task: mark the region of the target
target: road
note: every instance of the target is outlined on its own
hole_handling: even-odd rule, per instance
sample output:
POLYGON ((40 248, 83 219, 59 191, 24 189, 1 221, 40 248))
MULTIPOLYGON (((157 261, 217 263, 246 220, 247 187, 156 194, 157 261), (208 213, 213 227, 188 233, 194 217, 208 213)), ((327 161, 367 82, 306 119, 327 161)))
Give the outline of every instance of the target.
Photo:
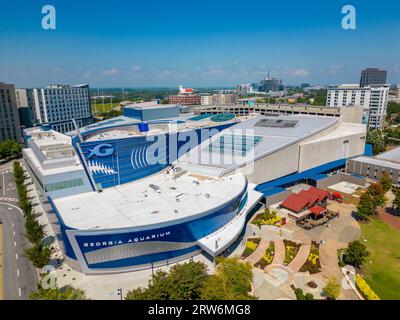
POLYGON ((10 163, 0 167, 0 217, 3 227, 3 246, 2 250, 3 256, 3 291, 5 300, 13 299, 28 299, 30 292, 36 290, 37 277, 35 269, 26 257, 24 253, 25 249, 30 246, 24 235, 24 219, 22 213, 17 204, 17 197, 12 175, 10 163))

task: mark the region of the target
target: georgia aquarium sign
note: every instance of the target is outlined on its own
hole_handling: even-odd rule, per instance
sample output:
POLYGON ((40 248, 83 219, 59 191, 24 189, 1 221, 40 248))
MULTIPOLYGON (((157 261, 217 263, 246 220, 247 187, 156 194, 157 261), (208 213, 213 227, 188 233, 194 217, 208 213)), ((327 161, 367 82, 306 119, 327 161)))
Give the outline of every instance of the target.
POLYGON ((134 237, 122 237, 120 236, 111 240, 95 241, 87 241, 83 242, 83 248, 94 247, 99 247, 103 248, 103 247, 119 245, 124 244, 141 242, 153 240, 157 240, 160 238, 171 236, 171 232, 169 231, 164 231, 166 232, 154 233, 149 235, 134 237))
POLYGON ((93 157, 94 156, 100 157, 104 157, 112 155, 114 153, 114 149, 112 145, 104 143, 105 144, 100 144, 95 147, 96 148, 90 149, 89 148, 90 153, 88 157, 89 158, 93 157))

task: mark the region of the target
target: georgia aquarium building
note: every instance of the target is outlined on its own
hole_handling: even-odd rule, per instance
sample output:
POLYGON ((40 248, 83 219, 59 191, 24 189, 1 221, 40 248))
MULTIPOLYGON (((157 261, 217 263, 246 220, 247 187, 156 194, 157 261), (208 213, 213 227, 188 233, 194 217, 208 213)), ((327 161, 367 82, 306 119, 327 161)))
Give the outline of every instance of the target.
MULTIPOLYGON (((47 126, 38 127, 25 130, 25 139, 29 148, 23 150, 26 166, 41 193, 43 201, 49 212, 54 213, 59 223, 54 227, 61 236, 66 257, 71 266, 86 273, 118 272, 149 267, 179 260, 205 250, 212 254, 225 248, 227 244, 211 235, 228 224, 234 224, 240 216, 243 225, 245 215, 239 215, 246 208, 248 196, 246 178, 241 174, 222 179, 188 172, 171 166, 182 154, 208 139, 213 135, 237 123, 238 119, 233 114, 190 116, 185 117, 178 114, 169 114, 178 116, 157 120, 146 107, 146 113, 128 111, 123 116, 91 125, 68 135, 56 132, 47 126)), ((168 109, 174 107, 162 106, 168 109)))
POLYGON ((122 272, 164 265, 204 252, 214 258, 229 248, 243 231, 247 216, 270 189, 281 190, 285 177, 301 177, 311 170, 314 175, 322 174, 327 164, 363 153, 366 127, 360 124, 346 124, 339 118, 308 116, 275 117, 255 116, 238 118, 231 114, 182 116, 178 106, 143 106, 133 105, 126 109, 123 116, 91 125, 67 136, 45 128, 25 129, 25 139, 29 147, 23 151, 26 166, 41 193, 46 210, 57 217, 57 223, 52 226, 61 237, 67 264, 87 274, 122 272), (157 119, 153 112, 163 115, 163 119, 157 119))

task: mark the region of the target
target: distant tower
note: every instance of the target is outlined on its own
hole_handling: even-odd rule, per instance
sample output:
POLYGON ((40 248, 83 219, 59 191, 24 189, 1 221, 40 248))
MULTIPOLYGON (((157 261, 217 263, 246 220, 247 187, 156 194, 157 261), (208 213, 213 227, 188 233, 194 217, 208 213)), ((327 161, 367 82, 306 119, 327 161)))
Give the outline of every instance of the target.
POLYGON ((371 85, 382 85, 386 84, 387 72, 386 70, 381 70, 377 68, 367 68, 364 70, 362 70, 361 74, 360 83, 360 87, 363 87, 371 85))

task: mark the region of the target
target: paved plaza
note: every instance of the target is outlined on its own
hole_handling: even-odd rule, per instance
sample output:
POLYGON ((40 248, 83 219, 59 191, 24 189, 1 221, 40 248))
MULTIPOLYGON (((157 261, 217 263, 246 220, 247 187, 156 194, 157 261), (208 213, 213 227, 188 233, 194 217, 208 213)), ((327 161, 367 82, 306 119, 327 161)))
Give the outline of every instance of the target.
MULTIPOLYGON (((359 238, 361 233, 360 227, 352 216, 352 212, 356 209, 354 205, 345 204, 329 201, 328 209, 340 213, 339 217, 331 220, 326 224, 307 231, 291 222, 282 227, 265 225, 259 228, 249 223, 246 230, 246 237, 261 237, 260 246, 246 260, 250 262, 258 261, 262 256, 262 252, 267 248, 266 244, 273 240, 275 248, 273 262, 263 270, 254 266, 254 294, 260 299, 297 299, 290 285, 303 289, 304 293, 312 293, 315 299, 324 299, 322 291, 328 277, 335 277, 342 284, 344 276, 338 264, 338 249, 345 247, 348 243, 359 238), (317 273, 300 272, 301 268, 308 258, 312 241, 319 243, 319 255, 321 267, 321 271, 317 273), (298 253, 288 265, 284 265, 285 253, 284 239, 299 243, 298 253), (306 284, 311 281, 314 283, 315 288, 311 288, 306 284)), ((350 286, 345 285, 339 298, 344 300, 351 299, 360 299, 350 286)), ((244 243, 238 247, 244 249, 244 243)))

